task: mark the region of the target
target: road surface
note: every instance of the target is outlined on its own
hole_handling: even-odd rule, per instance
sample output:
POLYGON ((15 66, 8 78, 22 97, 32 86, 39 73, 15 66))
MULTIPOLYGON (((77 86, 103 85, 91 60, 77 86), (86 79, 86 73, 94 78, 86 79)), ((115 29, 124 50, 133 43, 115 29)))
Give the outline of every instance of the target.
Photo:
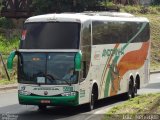
MULTIPOLYGON (((117 96, 115 97, 109 98, 99 101, 94 111, 88 112, 85 110, 85 106, 71 107, 50 107, 45 111, 38 111, 38 107, 36 106, 31 106, 19 105, 18 103, 17 94, 17 90, 9 90, 11 91, 6 91, 0 92, 0 118, 1 116, 0 120, 3 119, 5 120, 5 117, 14 118, 16 118, 13 120, 99 120, 103 118, 104 113, 112 107, 125 101, 124 99, 121 99, 121 96, 117 96)), ((137 92, 140 94, 151 93, 160 92, 160 74, 152 74, 150 79, 150 83, 144 88, 143 88, 137 92)))

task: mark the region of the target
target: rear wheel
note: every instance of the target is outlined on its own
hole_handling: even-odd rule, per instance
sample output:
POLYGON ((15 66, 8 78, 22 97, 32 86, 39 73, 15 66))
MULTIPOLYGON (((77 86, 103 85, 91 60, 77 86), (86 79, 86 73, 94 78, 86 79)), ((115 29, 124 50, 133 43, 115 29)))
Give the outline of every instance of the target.
POLYGON ((135 89, 134 84, 131 80, 129 83, 128 98, 131 99, 129 98, 134 98, 135 96, 135 89))
POLYGON ((136 96, 137 94, 137 82, 134 87, 134 90, 136 96))

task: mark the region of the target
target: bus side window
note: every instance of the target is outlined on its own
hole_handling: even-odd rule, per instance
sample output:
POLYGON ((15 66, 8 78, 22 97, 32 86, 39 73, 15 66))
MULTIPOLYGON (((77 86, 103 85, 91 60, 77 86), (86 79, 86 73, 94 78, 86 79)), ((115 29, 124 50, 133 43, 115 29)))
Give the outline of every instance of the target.
POLYGON ((83 82, 85 80, 86 76, 86 64, 85 66, 86 62, 84 61, 82 61, 80 74, 80 82, 83 82))
POLYGON ((80 47, 82 52, 82 64, 81 68, 82 68, 80 72, 80 82, 84 81, 86 78, 88 74, 90 64, 91 56, 91 23, 92 22, 89 21, 85 22, 83 26, 84 26, 82 30, 82 34, 80 35, 82 35, 80 47))
POLYGON ((82 70, 80 73, 80 82, 84 81, 86 79, 89 69, 90 62, 86 61, 82 61, 82 68, 81 66, 82 70))

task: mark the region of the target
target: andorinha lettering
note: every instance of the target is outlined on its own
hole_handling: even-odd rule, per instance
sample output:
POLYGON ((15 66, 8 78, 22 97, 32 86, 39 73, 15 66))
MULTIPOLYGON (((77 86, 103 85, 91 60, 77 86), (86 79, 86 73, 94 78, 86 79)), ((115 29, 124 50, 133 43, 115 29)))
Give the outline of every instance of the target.
POLYGON ((116 49, 104 49, 102 55, 102 57, 111 56, 112 55, 119 56, 124 55, 124 51, 121 47, 120 49, 114 48, 116 49))
POLYGON ((35 88, 32 90, 60 90, 57 88, 49 88, 45 87, 47 88, 35 88))

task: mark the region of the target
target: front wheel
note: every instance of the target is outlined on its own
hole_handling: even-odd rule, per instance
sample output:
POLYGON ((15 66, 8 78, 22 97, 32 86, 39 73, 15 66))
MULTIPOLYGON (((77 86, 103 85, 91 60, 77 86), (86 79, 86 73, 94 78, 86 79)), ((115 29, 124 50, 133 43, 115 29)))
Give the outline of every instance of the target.
POLYGON ((42 111, 46 110, 47 106, 45 105, 39 105, 38 108, 38 110, 42 111))
POLYGON ((94 109, 95 101, 95 95, 93 91, 95 90, 92 90, 91 99, 88 105, 87 106, 88 111, 90 111, 94 109))

